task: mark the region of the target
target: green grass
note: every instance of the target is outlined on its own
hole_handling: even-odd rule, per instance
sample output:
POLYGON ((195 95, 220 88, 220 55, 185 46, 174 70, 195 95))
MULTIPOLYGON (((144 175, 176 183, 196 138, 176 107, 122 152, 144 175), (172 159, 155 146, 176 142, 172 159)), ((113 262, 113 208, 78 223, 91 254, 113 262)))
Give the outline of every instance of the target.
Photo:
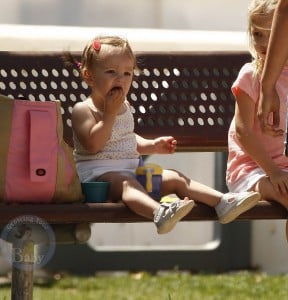
MULTIPOLYGON (((55 279, 49 287, 34 285, 34 296, 33 300, 93 300, 149 300, 236 300, 261 299, 282 300, 288 300, 288 275, 267 275, 262 273, 242 272, 212 275, 208 274, 190 274, 182 272, 171 272, 171 273, 152 275, 145 273, 109 275, 99 275, 88 277, 67 276, 59 279, 55 279)), ((0 288, 0 300, 7 300, 11 298, 9 286, 0 288)))

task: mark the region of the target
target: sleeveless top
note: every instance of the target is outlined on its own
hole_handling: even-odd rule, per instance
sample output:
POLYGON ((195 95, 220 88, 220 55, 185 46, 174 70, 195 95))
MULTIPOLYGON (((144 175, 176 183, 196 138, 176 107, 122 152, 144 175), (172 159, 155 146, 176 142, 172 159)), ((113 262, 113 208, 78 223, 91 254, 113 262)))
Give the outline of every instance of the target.
MULTIPOLYGON (((107 160, 111 159, 115 160, 139 158, 139 154, 137 150, 137 146, 136 135, 134 132, 134 121, 132 112, 131 112, 129 103, 126 99, 124 103, 125 107, 125 111, 121 114, 117 115, 112 130, 110 138, 107 142, 103 149, 96 153, 92 153, 86 150, 80 143, 77 137, 73 131, 74 149, 74 157, 76 162, 80 161, 91 160, 107 160)), ((102 114, 94 105, 91 98, 88 98, 85 102, 89 107, 93 111, 102 114)))

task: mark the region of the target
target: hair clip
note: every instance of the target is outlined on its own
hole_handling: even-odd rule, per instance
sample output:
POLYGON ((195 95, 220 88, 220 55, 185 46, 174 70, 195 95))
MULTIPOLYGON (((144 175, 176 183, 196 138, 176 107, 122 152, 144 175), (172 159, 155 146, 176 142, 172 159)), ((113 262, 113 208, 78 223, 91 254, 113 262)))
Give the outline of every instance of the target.
POLYGON ((95 39, 93 42, 93 46, 94 50, 99 51, 101 48, 101 43, 99 39, 95 39))
POLYGON ((82 65, 82 63, 81 62, 77 62, 76 65, 78 69, 81 69, 82 65))

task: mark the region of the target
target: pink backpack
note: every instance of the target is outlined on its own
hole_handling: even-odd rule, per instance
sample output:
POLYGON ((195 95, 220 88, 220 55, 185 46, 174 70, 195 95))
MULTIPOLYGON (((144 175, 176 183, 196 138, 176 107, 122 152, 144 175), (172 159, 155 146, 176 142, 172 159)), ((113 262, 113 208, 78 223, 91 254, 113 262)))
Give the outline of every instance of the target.
POLYGON ((16 100, 0 95, 0 139, 1 143, 0 156, 0 201, 9 202, 20 202, 24 203, 33 202, 69 202, 82 201, 83 197, 82 195, 81 186, 74 163, 72 152, 72 148, 68 146, 63 139, 63 130, 62 117, 60 108, 61 104, 60 101, 46 101, 46 102, 22 100, 16 100))

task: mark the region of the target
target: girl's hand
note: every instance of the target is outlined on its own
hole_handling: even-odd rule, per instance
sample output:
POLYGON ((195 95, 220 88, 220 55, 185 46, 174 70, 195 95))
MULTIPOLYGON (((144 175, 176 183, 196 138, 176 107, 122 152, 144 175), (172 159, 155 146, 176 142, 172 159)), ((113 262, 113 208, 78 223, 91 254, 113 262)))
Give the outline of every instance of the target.
POLYGON ((270 178, 270 181, 274 189, 277 193, 284 194, 288 194, 288 172, 282 171, 283 170, 278 170, 278 171, 273 173, 269 178, 270 178))
POLYGON ((162 154, 170 154, 174 153, 176 149, 177 141, 171 136, 162 136, 164 137, 159 137, 155 139, 154 140, 155 153, 162 154))
POLYGON ((123 89, 120 87, 113 87, 109 92, 106 97, 104 105, 104 113, 113 114, 115 114, 116 115, 119 111, 123 103, 124 103, 125 97, 123 89))
POLYGON ((275 88, 274 89, 265 91, 263 90, 260 91, 260 96, 258 110, 257 114, 259 119, 260 125, 263 132, 272 136, 277 136, 282 135, 285 133, 279 127, 280 118, 279 114, 280 108, 280 100, 275 88), (272 113, 273 117, 273 124, 269 123, 269 117, 272 113))

